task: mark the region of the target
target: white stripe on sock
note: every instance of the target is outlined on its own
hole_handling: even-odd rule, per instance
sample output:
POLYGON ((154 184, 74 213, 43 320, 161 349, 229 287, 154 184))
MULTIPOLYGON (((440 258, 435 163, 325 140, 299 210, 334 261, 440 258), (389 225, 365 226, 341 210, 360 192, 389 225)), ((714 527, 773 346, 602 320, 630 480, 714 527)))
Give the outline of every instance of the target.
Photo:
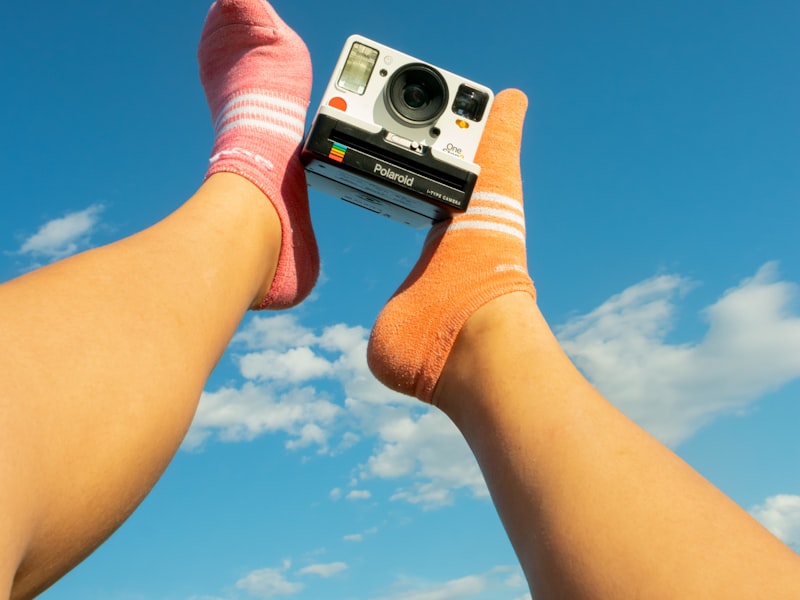
POLYGON ((525 241, 525 237, 524 233, 515 227, 494 222, 488 221, 479 221, 465 220, 451 223, 447 229, 448 232, 453 231, 474 229, 488 231, 510 235, 519 239, 524 245, 525 241))
POLYGON ((524 231, 525 227, 525 220, 521 212, 513 212, 508 210, 491 208, 482 206, 475 206, 473 207, 469 207, 467 213, 468 216, 488 216, 504 220, 519 225, 524 231))
POLYGON ((276 120, 297 124, 299 128, 304 128, 305 118, 293 114, 289 114, 285 111, 276 110, 274 107, 259 105, 244 104, 232 107, 218 119, 218 126, 227 120, 239 115, 248 113, 257 116, 271 116, 276 120))
POLYGON ((302 137, 305 126, 305 122, 293 116, 282 113, 278 113, 265 107, 259 107, 243 106, 232 110, 225 114, 223 119, 220 120, 216 135, 220 135, 224 131, 236 126, 236 123, 240 120, 261 121, 284 127, 289 130, 302 137), (245 119, 236 119, 243 115, 247 118, 245 119))
POLYGON ((303 139, 303 133, 276 123, 257 119, 239 119, 229 123, 217 132, 217 137, 234 128, 245 126, 268 131, 288 137, 297 143, 301 143, 303 139))
POLYGON ((522 213, 522 205, 520 201, 507 196, 491 192, 474 192, 471 198, 478 201, 487 201, 499 204, 517 212, 522 213))
POLYGON ((282 97, 259 93, 246 93, 231 98, 221 109, 215 126, 218 126, 227 111, 236 106, 242 104, 253 106, 268 106, 284 113, 294 113, 299 118, 305 120, 307 105, 298 100, 293 100, 282 97))
POLYGON ((507 272, 512 271, 528 275, 527 269, 520 265, 514 264, 503 264, 495 266, 495 272, 507 272))

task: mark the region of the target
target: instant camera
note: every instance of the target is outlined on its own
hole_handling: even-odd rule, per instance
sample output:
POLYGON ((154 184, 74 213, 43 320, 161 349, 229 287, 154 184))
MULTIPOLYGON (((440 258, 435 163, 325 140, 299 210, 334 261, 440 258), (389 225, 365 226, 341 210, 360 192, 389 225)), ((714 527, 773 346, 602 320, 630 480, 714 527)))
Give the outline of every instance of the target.
POLYGON ((358 35, 348 38, 305 142, 302 154, 309 187, 411 226, 422 228, 466 210, 480 170, 473 161, 493 99, 493 92, 485 87, 358 35))

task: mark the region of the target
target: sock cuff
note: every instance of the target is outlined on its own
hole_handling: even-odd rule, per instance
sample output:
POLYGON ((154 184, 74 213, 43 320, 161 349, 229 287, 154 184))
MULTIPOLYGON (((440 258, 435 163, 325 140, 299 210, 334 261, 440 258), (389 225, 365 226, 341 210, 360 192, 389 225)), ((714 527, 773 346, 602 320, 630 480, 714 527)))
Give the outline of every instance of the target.
MULTIPOLYGON (((273 146, 259 148, 256 144, 246 143, 247 148, 237 145, 226 145, 224 138, 217 138, 205 177, 206 179, 215 173, 224 172, 234 173, 244 177, 250 181, 269 197, 279 210, 281 209, 281 198, 286 195, 291 195, 295 190, 285 189, 285 181, 296 182, 297 187, 305 187, 305 175, 299 158, 300 150, 299 144, 277 143, 273 146)), ((239 138, 239 142, 246 141, 239 138)))

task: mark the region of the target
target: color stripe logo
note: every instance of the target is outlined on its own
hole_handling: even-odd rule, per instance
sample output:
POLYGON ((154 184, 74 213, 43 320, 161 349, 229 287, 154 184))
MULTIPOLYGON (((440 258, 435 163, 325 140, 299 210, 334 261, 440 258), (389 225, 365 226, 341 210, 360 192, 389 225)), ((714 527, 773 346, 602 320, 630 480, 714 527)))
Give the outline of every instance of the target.
POLYGON ((339 163, 343 162, 346 153, 348 148, 341 144, 334 142, 330 151, 329 158, 339 163))

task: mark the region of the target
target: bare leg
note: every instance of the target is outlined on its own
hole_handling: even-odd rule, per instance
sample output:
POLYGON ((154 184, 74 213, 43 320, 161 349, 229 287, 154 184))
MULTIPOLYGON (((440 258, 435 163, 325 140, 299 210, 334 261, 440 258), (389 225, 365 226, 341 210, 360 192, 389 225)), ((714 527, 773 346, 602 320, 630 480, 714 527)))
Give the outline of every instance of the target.
POLYGON ((563 352, 537 307, 534 287, 527 275, 522 193, 518 159, 526 101, 521 93, 507 90, 496 97, 476 159, 483 168, 467 212, 433 228, 416 266, 380 315, 373 330, 368 351, 370 368, 386 385, 439 406, 461 430, 481 466, 493 498, 537 600, 543 598, 583 598, 621 600, 629 598, 800 598, 800 558, 681 460, 620 413, 584 379, 563 352))
POLYGON ((205 382, 249 306, 262 298, 272 282, 281 242, 280 225, 274 209, 257 187, 237 175, 222 173, 211 177, 190 201, 164 221, 128 239, 71 258, 0 286, 0 314, 5 318, 0 333, 0 347, 8 349, 0 366, 0 551, 0 598, 14 581, 12 598, 32 597, 77 563, 117 528, 145 496, 170 461, 190 423, 205 382))
POLYGON ((618 600, 629 598, 800 598, 800 558, 664 446, 627 419, 591 387, 563 353, 530 294, 510 294, 495 300, 476 312, 461 331, 443 372, 433 400, 458 425, 479 461, 497 507, 536 598, 604 598, 618 600))
POLYGON ((185 205, 157 225, 120 242, 70 258, 0 286, 0 347, 7 350, 0 363, 0 597, 28 598, 44 589, 93 550, 124 521, 153 486, 178 447, 190 423, 205 382, 249 306, 279 308, 296 305, 312 290, 318 270, 317 249, 309 217, 305 181, 298 154, 311 87, 311 63, 304 43, 264 0, 217 0, 210 8, 198 50, 200 72, 216 133, 206 182, 185 205))

